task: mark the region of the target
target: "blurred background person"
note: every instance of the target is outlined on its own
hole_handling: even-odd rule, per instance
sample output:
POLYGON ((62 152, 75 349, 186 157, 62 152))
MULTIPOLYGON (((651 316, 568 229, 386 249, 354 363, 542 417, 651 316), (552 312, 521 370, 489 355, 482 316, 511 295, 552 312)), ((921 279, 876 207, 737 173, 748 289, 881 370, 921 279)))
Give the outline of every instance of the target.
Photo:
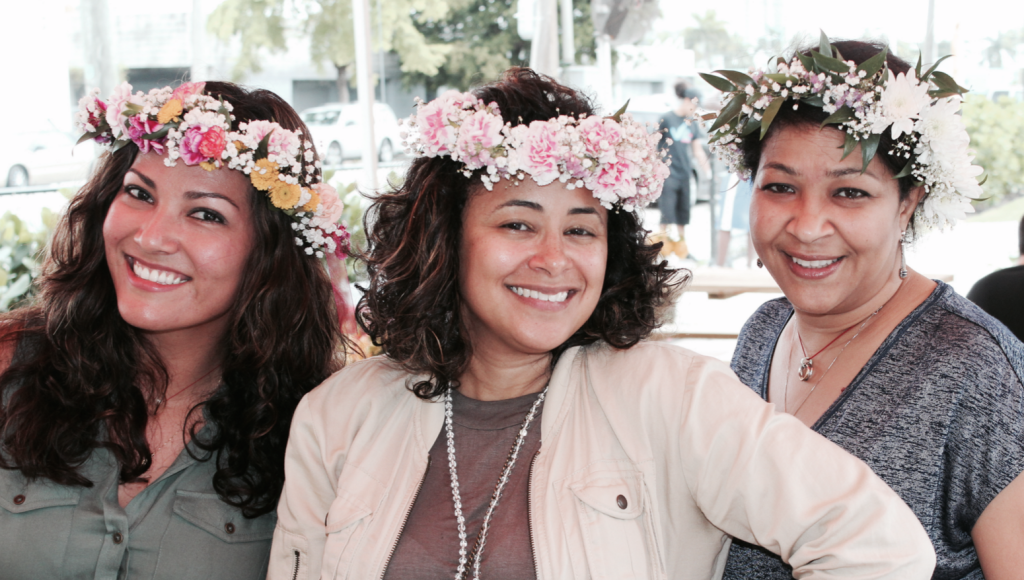
POLYGON ((1017 265, 991 273, 976 282, 966 297, 975 303, 1010 329, 1020 340, 1024 341, 1024 217, 1022 217, 1018 230, 1018 252, 1017 265))
POLYGON ((719 206, 717 232, 717 249, 716 264, 720 266, 731 267, 729 260, 729 251, 733 232, 745 236, 745 249, 743 254, 746 260, 746 267, 750 268, 755 255, 753 244, 749 234, 749 212, 753 186, 752 181, 748 179, 744 179, 734 174, 729 174, 729 178, 724 182, 717 200, 719 206))

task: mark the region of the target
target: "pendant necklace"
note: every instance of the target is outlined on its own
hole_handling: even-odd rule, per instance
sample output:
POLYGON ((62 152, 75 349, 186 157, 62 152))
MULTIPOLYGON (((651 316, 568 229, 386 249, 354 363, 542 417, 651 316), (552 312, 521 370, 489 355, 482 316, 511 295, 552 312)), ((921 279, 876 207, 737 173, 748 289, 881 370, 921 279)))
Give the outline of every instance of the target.
MULTIPOLYGON (((856 323, 841 332, 840 334, 813 355, 807 356, 802 340, 798 331, 796 332, 803 356, 800 361, 798 372, 798 378, 802 381, 807 381, 812 377, 814 372, 813 363, 813 359, 819 355, 833 344, 856 325, 856 323)), ((787 367, 787 376, 789 371, 787 367)))
POLYGON ((467 538, 457 474, 453 425, 452 388, 447 389, 445 397, 445 427, 447 442, 447 450, 452 492, 459 539, 459 563, 454 580, 466 580, 470 566, 473 570, 472 579, 479 580, 480 574, 480 564, 491 517, 498 503, 504 487, 507 482, 520 450, 527 434, 528 427, 535 417, 538 408, 545 398, 547 386, 540 393, 527 414, 514 442, 492 495, 473 549, 467 557, 467 538))
POLYGON ((194 381, 188 385, 171 395, 166 397, 159 397, 154 400, 154 415, 158 412, 163 404, 180 395, 204 379, 208 377, 220 367, 217 365, 194 381))

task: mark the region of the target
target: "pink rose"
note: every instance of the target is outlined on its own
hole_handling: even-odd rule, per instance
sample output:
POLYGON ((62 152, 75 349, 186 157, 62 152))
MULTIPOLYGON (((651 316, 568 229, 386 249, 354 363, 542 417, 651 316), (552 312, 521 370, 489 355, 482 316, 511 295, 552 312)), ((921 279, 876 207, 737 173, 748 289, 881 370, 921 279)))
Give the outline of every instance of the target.
POLYGON ((195 125, 189 127, 181 139, 179 149, 181 157, 187 165, 196 165, 209 159, 200 152, 200 146, 204 137, 203 127, 195 125))
POLYGON ((143 136, 155 133, 164 127, 162 125, 153 120, 147 119, 145 115, 136 115, 129 118, 128 133, 128 137, 138 146, 141 153, 147 153, 151 151, 161 154, 165 153, 164 143, 165 139, 147 139, 143 136))
POLYGON ((198 151, 205 157, 209 159, 220 159, 226 145, 226 135, 223 129, 218 126, 212 126, 203 135, 198 147, 198 151))
POLYGON ((491 158, 490 149, 501 144, 503 138, 501 131, 504 125, 502 119, 485 111, 478 111, 464 120, 459 133, 456 149, 467 168, 472 170, 488 165, 491 158))
POLYGON ((522 136, 522 144, 519 148, 521 153, 520 162, 524 170, 530 173, 537 184, 543 186, 550 183, 559 177, 559 164, 562 154, 562 148, 558 141, 558 128, 555 124, 544 121, 533 121, 522 136))
POLYGON ((186 98, 193 95, 202 94, 205 88, 205 82, 185 82, 175 89, 172 94, 171 99, 177 99, 184 103, 186 98))
POLYGON ((321 217, 330 223, 335 225, 341 217, 344 209, 344 204, 340 199, 335 188, 325 183, 317 183, 311 187, 319 196, 321 207, 321 217))
POLYGON ((115 139, 120 139, 124 129, 124 122, 123 113, 128 103, 137 101, 137 98, 132 96, 132 86, 127 82, 122 82, 115 90, 108 103, 105 115, 112 134, 115 139))

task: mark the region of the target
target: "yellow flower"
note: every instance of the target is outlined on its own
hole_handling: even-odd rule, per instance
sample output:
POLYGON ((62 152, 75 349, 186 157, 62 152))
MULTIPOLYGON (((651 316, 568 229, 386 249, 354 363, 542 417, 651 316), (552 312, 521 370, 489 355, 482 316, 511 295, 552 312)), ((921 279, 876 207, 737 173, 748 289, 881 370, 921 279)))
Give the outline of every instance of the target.
POLYGON ((181 115, 183 110, 182 102, 177 99, 171 99, 162 107, 158 114, 157 121, 161 124, 166 124, 181 115))
POLYGON ((279 173, 277 164, 266 159, 260 159, 255 163, 255 167, 250 174, 250 178, 254 186, 261 191, 267 191, 275 187, 279 184, 284 184, 278 178, 279 173))
POLYGON ((217 169, 216 163, 204 161, 199 164, 201 168, 209 172, 210 171, 217 169))
POLYGON ((241 141, 237 140, 233 142, 238 153, 241 153, 247 150, 247 146, 241 141))
POLYGON ((304 205, 303 205, 301 209, 303 212, 314 213, 318 207, 320 203, 320 198, 317 192, 312 190, 308 190, 311 195, 311 199, 304 205))
POLYGON ((270 191, 270 198, 273 205, 278 208, 287 210, 292 209, 299 200, 301 196, 302 188, 297 184, 290 184, 283 182, 278 182, 270 191))

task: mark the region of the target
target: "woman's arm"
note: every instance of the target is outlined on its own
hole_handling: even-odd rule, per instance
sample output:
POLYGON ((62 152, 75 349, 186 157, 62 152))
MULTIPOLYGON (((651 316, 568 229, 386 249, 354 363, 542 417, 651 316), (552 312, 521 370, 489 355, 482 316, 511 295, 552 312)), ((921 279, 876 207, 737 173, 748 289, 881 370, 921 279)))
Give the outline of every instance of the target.
POLYGON ((321 447, 322 435, 310 409, 309 394, 300 401, 294 415, 285 457, 285 482, 277 512, 278 522, 275 530, 268 572, 268 580, 315 580, 319 578, 325 539, 325 519, 330 506, 336 496, 335 481, 324 460, 321 447))
POLYGON ((972 535, 985 578, 989 580, 1019 579, 1024 569, 1024 475, 1019 475, 1015 480, 996 496, 983 512, 972 531, 972 535))

